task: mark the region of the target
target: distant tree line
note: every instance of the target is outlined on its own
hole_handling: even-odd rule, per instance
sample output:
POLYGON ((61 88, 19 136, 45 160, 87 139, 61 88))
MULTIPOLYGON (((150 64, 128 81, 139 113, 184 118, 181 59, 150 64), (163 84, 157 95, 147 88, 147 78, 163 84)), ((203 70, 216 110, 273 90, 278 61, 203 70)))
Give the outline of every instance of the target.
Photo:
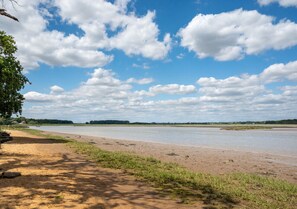
POLYGON ((88 124, 130 124, 130 123, 129 121, 121 120, 95 120, 93 121, 92 119, 92 121, 85 123, 88 124))
MULTIPOLYGON (((141 125, 210 125, 231 124, 297 124, 297 119, 286 119, 284 120, 279 120, 257 121, 251 121, 229 122, 194 122, 178 123, 174 123, 166 122, 168 123, 146 122, 131 122, 127 120, 93 120, 89 122, 84 123, 87 124, 120 124, 141 125)), ((32 125, 53 124, 74 124, 74 122, 70 120, 48 119, 37 119, 21 117, 13 118, 8 118, 0 117, 0 125, 24 124, 32 125)))
POLYGON ((37 119, 21 117, 17 117, 19 118, 10 118, 6 119, 4 118, 0 118, 0 125, 5 125, 22 124, 34 125, 49 124, 73 124, 73 121, 67 120, 49 119, 37 119))
POLYGON ((32 123, 41 124, 73 124, 73 121, 67 120, 50 119, 49 119, 28 119, 27 122, 28 120, 28 124, 34 124, 32 123))
POLYGON ((140 125, 207 125, 226 124, 297 124, 297 119, 288 119, 284 120, 278 120, 258 121, 250 121, 230 122, 196 122, 178 123, 174 123, 166 122, 168 123, 144 122, 133 122, 131 123, 127 120, 91 120, 90 122, 86 122, 86 124, 121 124, 140 125))
POLYGON ((89 122, 86 122, 86 124, 121 124, 140 125, 208 125, 227 124, 297 124, 297 119, 288 119, 284 120, 280 120, 258 121, 250 121, 230 122, 188 122, 184 123, 166 122, 157 123, 159 122, 131 122, 124 120, 93 120, 89 122))
POLYGON ((276 120, 260 121, 247 121, 237 122, 225 123, 228 124, 297 124, 297 119, 286 119, 284 120, 276 120))
POLYGON ((286 119, 288 120, 284 120, 272 121, 265 121, 265 124, 297 124, 297 119, 286 119))

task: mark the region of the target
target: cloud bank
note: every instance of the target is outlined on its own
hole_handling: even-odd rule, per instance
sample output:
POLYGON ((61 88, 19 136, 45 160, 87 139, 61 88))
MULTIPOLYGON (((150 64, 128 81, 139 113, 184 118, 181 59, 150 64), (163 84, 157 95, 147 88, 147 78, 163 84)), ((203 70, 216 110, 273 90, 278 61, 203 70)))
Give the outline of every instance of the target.
POLYGON ((70 91, 65 91, 61 86, 52 86, 48 94, 31 91, 25 94, 26 102, 27 106, 24 109, 24 113, 31 117, 39 117, 41 113, 45 117, 49 116, 60 118, 63 111, 63 118, 67 118, 82 122, 92 119, 128 119, 132 121, 155 121, 160 122, 173 121, 223 121, 246 120, 262 120, 263 116, 268 119, 275 119, 289 117, 297 114, 296 106, 297 104, 297 89, 296 85, 281 85, 283 81, 297 82, 297 61, 286 63, 281 63, 270 65, 260 73, 252 75, 246 74, 239 76, 233 76, 222 79, 211 77, 205 77, 197 78, 197 83, 191 85, 175 84, 144 86, 142 90, 137 89, 134 85, 142 84, 149 85, 153 79, 151 78, 121 80, 113 71, 101 68, 95 69, 88 79, 77 88, 70 91), (277 84, 277 87, 271 89, 270 84, 277 84), (159 94, 165 95, 168 99, 160 98, 159 94))

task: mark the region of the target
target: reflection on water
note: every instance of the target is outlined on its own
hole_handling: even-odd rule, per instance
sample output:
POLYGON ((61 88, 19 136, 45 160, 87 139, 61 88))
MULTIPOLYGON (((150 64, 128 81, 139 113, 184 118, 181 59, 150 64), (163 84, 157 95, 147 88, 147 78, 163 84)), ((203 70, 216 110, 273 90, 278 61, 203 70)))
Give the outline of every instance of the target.
POLYGON ((40 130, 74 134, 120 139, 126 139, 140 141, 164 143, 188 146, 201 146, 206 147, 239 150, 257 152, 264 152, 274 154, 287 155, 297 157, 297 129, 295 128, 286 129, 258 130, 233 131, 221 130, 218 128, 192 127, 152 127, 110 126, 44 126, 40 127, 30 127, 32 128, 40 130))

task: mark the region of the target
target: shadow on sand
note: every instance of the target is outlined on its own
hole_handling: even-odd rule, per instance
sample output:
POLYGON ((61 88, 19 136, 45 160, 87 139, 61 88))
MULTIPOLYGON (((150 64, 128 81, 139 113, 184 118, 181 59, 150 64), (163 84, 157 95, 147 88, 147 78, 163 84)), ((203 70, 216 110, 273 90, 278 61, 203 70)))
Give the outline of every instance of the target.
MULTIPOLYGON (((18 170, 27 169, 27 172, 20 177, 13 179, 0 179, 0 208, 12 208, 16 207, 27 208, 40 208, 49 205, 67 208, 113 208, 118 207, 137 208, 195 208, 216 209, 218 204, 222 208, 233 208, 236 203, 231 200, 226 199, 226 194, 222 199, 222 194, 218 193, 212 187, 205 188, 200 197, 201 203, 195 204, 200 206, 179 204, 172 200, 164 193, 157 192, 155 189, 151 189, 146 183, 138 181, 121 171, 102 168, 98 167, 95 163, 89 161, 80 156, 70 153, 60 153, 58 158, 56 153, 51 161, 50 156, 46 159, 28 154, 16 152, 9 152, 9 145, 6 150, 0 156, 0 168, 3 170, 18 170), (170 203, 174 202, 174 207, 170 207, 170 203)), ((13 141, 6 144, 39 144, 43 145, 50 144, 58 144, 64 142, 51 139, 43 139, 16 137, 13 141)))
POLYGON ((69 142, 67 140, 59 139, 58 140, 53 138, 37 138, 21 137, 13 137, 13 140, 6 143, 7 144, 56 144, 65 143, 69 142))

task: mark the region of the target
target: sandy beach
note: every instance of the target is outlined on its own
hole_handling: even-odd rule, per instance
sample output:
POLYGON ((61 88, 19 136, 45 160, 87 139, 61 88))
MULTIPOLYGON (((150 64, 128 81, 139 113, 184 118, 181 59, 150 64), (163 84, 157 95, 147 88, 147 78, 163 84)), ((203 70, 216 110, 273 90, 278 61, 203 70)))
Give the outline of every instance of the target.
POLYGON ((76 154, 69 148, 62 144, 55 141, 38 137, 18 131, 10 131, 14 140, 2 146, 0 158, 0 167, 1 171, 21 172, 22 176, 12 179, 8 179, 0 178, 0 208, 10 209, 11 208, 20 208, 24 209, 33 208, 92 208, 96 209, 121 208, 125 209, 140 208, 146 208, 150 209, 161 208, 202 208, 204 204, 186 205, 180 204, 178 200, 162 195, 155 189, 118 170, 102 168, 95 164, 76 154))
POLYGON ((143 156, 156 158, 166 162, 172 162, 177 163, 193 171, 214 174, 218 175, 237 172, 251 173, 268 176, 271 176, 286 180, 293 183, 297 184, 297 157, 275 155, 264 153, 249 152, 209 148, 197 147, 182 146, 166 144, 125 140, 118 140, 109 138, 84 136, 80 135, 66 134, 51 132, 44 132, 50 134, 63 136, 67 138, 73 138, 79 141, 89 142, 90 143, 105 150, 114 151, 122 151, 132 153, 143 156))

